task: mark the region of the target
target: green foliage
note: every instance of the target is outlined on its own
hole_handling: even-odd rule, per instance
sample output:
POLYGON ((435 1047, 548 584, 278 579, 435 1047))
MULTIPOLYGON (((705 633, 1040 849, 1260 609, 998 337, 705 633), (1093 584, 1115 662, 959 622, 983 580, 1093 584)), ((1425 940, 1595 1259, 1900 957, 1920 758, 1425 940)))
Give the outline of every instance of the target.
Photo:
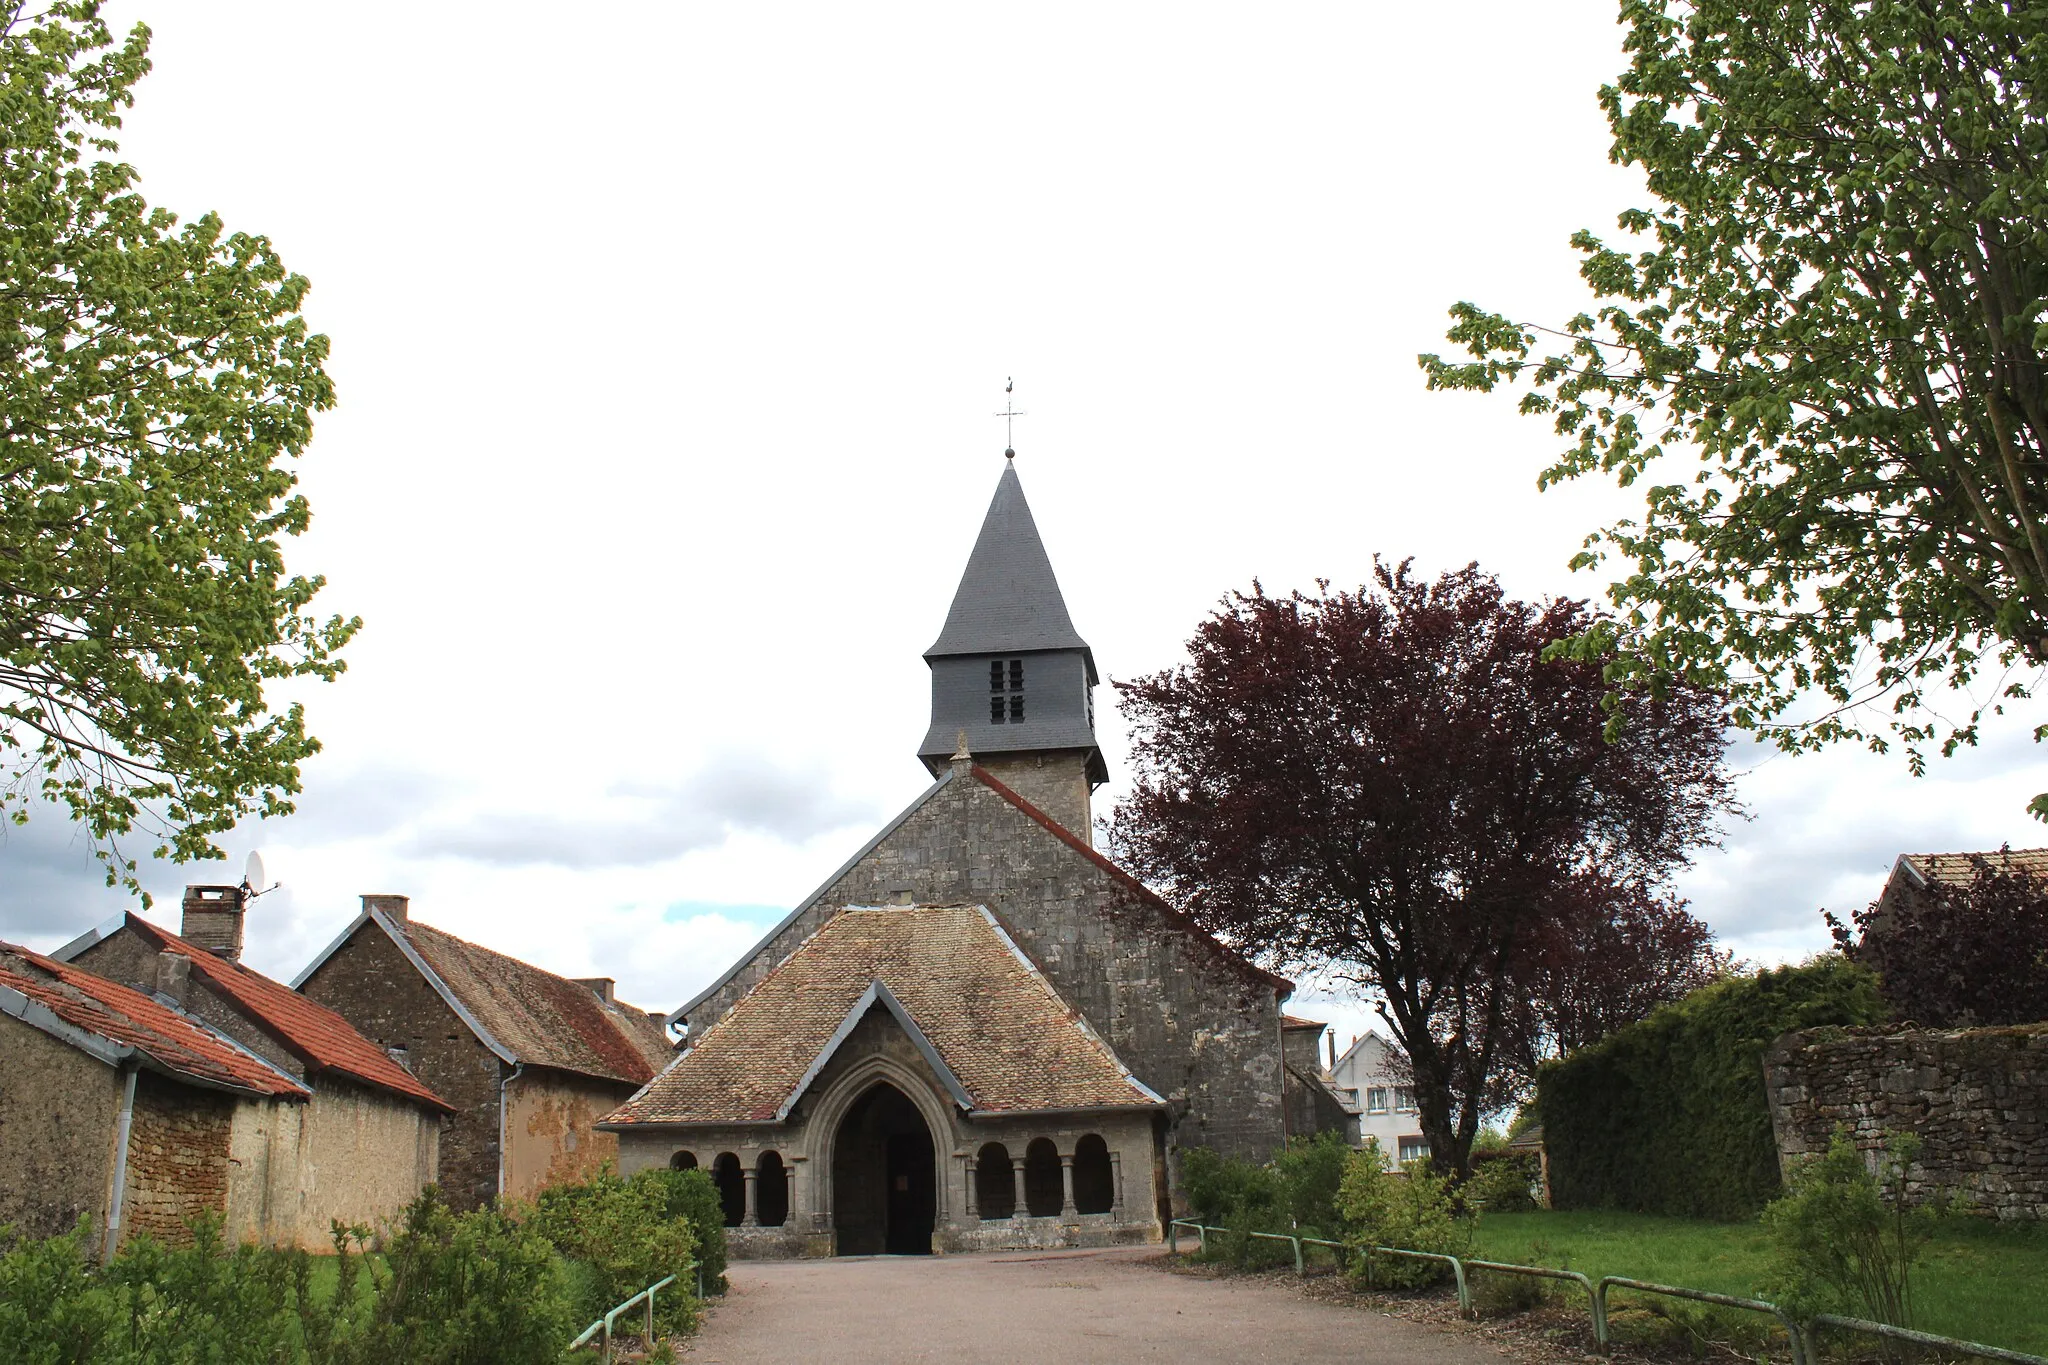
POLYGON ((1221 1156, 1207 1148, 1188 1149, 1182 1155, 1182 1181, 1198 1219, 1204 1224, 1226 1230, 1207 1239, 1206 1258, 1249 1268, 1293 1264, 1290 1244, 1246 1235, 1253 1232, 1338 1239, 1339 1218, 1334 1204, 1349 1152, 1338 1134, 1324 1133, 1312 1138, 1296 1138, 1272 1163, 1261 1165, 1221 1156))
POLYGON ((1765 1208, 1761 1219, 1771 1238, 1774 1256, 1771 1271, 1760 1286, 1765 1294, 1803 1318, 1828 1311, 1867 1318, 1897 1326, 1913 1326, 1913 1271, 1948 1210, 1940 1203, 1909 1204, 1905 1196, 1907 1172, 1919 1150, 1918 1138, 1908 1133, 1892 1135, 1874 1173, 1846 1129, 1837 1128, 1826 1152, 1799 1164, 1786 1194, 1765 1208))
POLYGON ((136 81, 149 69, 147 29, 139 25, 118 46, 92 0, 0 9, 0 465, 0 810, 19 822, 39 799, 60 804, 83 825, 116 880, 141 890, 113 842, 141 824, 175 860, 222 856, 212 840, 246 815, 288 813, 302 760, 317 750, 298 705, 274 715, 263 695, 270 680, 337 675, 340 649, 361 623, 309 612, 322 579, 286 575, 280 541, 305 531, 311 513, 284 461, 306 448, 315 412, 333 405, 325 337, 310 334, 300 313, 308 282, 287 270, 265 237, 230 232, 211 214, 185 224, 142 200, 133 168, 106 159, 136 81))
MULTIPOLYGON (((1365 1247, 1377 1245, 1463 1257, 1470 1255, 1475 1219, 1460 1212, 1449 1178, 1436 1173, 1426 1162, 1414 1162, 1401 1172, 1387 1170, 1377 1139, 1369 1139, 1364 1148, 1349 1155, 1340 1186, 1336 1207, 1345 1224, 1345 1240, 1358 1250, 1351 1263, 1360 1276, 1369 1273, 1365 1247)), ((1373 1285, 1414 1289, 1441 1281, 1452 1273, 1439 1263, 1384 1256, 1370 1257, 1369 1272, 1373 1285)))
MULTIPOLYGON (((1926 740, 1974 744, 1983 706, 2027 694, 1999 671, 2048 663, 2048 264, 2048 4, 2041 0, 1622 0, 1629 68, 1600 92, 1618 164, 1641 167, 1656 205, 1621 214, 1622 247, 1582 230, 1572 240, 1599 306, 1554 328, 1521 323, 1461 302, 1449 338, 1469 351, 1468 363, 1420 356, 1431 388, 1482 390, 1526 382, 1523 411, 1548 417, 1566 445, 1540 482, 1607 476, 1628 487, 1669 455, 1683 462, 1647 490, 1646 513, 1590 536, 1577 566, 1624 562, 1611 590, 1625 657, 1610 673, 1623 689, 1684 679, 1731 694, 1736 723, 1790 751, 1858 737, 1879 750, 1896 733, 1917 772, 1926 740), (1983 670, 1994 683, 1960 719, 1937 714, 1943 686, 1969 687, 1983 670), (1861 721, 1857 709, 1890 698, 1888 722, 1861 721), (1816 690, 1831 703, 1816 716, 1798 706, 1816 690)), ((1604 625, 1579 640, 1579 657, 1604 656, 1616 635, 1604 625)))
POLYGON ((1799 1028, 1880 1023, 1887 1015, 1872 972, 1828 955, 1808 964, 1725 979, 1653 1012, 1650 1017, 1543 1068, 1538 1079, 1553 1203, 1560 1208, 1610 1208, 1733 1220, 1753 1216, 1782 1189, 1762 1075, 1762 1054, 1777 1037, 1799 1028))
POLYGON ((23 1240, 8 1246, 11 1230, 0 1226, 0 1358, 23 1365, 86 1365, 105 1358, 101 1347, 114 1339, 121 1319, 120 1298, 94 1275, 85 1253, 88 1229, 83 1218, 77 1227, 60 1237, 23 1240))
POLYGON ((669 1214, 669 1191, 660 1183, 623 1179, 608 1167, 586 1181, 544 1188, 523 1220, 525 1229, 547 1240, 562 1257, 584 1268, 574 1284, 581 1296, 573 1305, 579 1326, 601 1317, 603 1313, 659 1280, 674 1276, 678 1282, 656 1296, 656 1330, 675 1333, 693 1328, 696 1320, 694 1261, 696 1239, 689 1220, 669 1214))
POLYGON ((725 1274, 728 1258, 722 1199, 708 1172, 698 1169, 683 1171, 652 1167, 631 1177, 634 1183, 658 1190, 666 1216, 687 1220, 694 1234, 696 1261, 701 1271, 706 1294, 722 1294, 726 1289, 725 1274))
POLYGON ((1503 1152, 1475 1165, 1472 1177, 1460 1192, 1462 1198, 1488 1212, 1524 1212, 1538 1207, 1533 1189, 1539 1177, 1537 1158, 1528 1154, 1507 1154, 1503 1152))

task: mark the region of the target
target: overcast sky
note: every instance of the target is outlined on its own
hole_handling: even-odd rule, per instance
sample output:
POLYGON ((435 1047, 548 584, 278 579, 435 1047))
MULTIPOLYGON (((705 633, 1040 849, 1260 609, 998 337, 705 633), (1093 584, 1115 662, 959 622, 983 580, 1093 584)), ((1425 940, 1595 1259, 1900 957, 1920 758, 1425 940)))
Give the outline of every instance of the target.
MULTIPOLYGON (((1623 65, 1611 4, 958 5, 318 5, 111 3, 115 23, 149 22, 155 62, 121 140, 152 203, 268 236, 312 285, 310 323, 331 336, 338 395, 300 468, 316 517, 290 563, 330 579, 319 605, 366 618, 342 680, 303 692, 326 751, 307 765, 300 815, 235 834, 229 867, 150 869, 167 926, 184 881, 234 880, 253 846, 284 885, 251 909, 248 960, 287 978, 350 920, 359 892, 408 892, 419 918, 563 973, 615 975, 625 999, 666 1009, 691 996, 921 790, 931 644, 1001 469, 1003 380, 1016 376, 1018 468, 1076 622, 1110 679, 1169 666, 1200 617, 1230 588, 1362 582, 1376 552, 1438 571, 1476 559, 1521 597, 1599 591, 1565 564, 1587 530, 1635 505, 1616 489, 1535 490, 1557 438, 1505 398, 1426 394, 1414 356, 1437 349, 1454 300, 1554 322, 1584 306, 1567 237, 1641 198, 1637 177, 1610 166, 1595 91, 1623 65)), ((2047 843, 2022 807, 2048 780, 2023 716, 1919 781, 1895 757, 1734 755, 1751 812, 1683 881, 1697 908, 1742 956, 1791 960, 1826 942, 1818 911, 1866 904, 1896 853, 2047 843)), ((46 949, 122 907, 69 827, 42 817, 0 842, 0 936, 46 949)), ((1098 710, 1113 777, 1126 742, 1107 691, 1098 710)), ((1356 1027, 1356 1010, 1305 998, 1295 1008, 1356 1027)))

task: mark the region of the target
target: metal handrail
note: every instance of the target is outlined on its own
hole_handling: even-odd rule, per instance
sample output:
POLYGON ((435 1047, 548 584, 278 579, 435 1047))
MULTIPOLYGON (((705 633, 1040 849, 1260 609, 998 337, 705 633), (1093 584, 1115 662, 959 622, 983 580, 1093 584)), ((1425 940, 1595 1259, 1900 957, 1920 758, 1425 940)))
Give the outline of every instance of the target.
POLYGON ((1937 1335, 1869 1320, 1822 1314, 1810 1318, 1807 1325, 1865 1332, 1918 1344, 1945 1348, 1981 1358, 2014 1363, 2018 1365, 2048 1365, 2047 1357, 1937 1335))
POLYGON ((1580 1272, 1565 1269, 1496 1262, 1478 1259, 1464 1259, 1463 1264, 1469 1268, 1576 1282, 1586 1290, 1591 1304, 1595 1338, 1598 1347, 1603 1354, 1609 1345, 1608 1328, 1603 1297, 1597 1293, 1595 1285, 1590 1277, 1580 1272))
POLYGON ((1473 1312, 1463 1259, 1453 1255, 1368 1244, 1363 1247, 1365 1275, 1369 1287, 1371 1283, 1371 1259, 1374 1254, 1383 1254, 1448 1263, 1453 1268, 1460 1314, 1469 1315, 1473 1312))
POLYGON ((1640 1281, 1624 1277, 1604 1276, 1596 1283, 1594 1294, 1597 1315, 1605 1316, 1605 1296, 1610 1286, 1768 1313, 1777 1317, 1787 1332, 1791 1347, 1792 1365, 1808 1365, 1805 1343, 1798 1323, 1780 1307, 1765 1301, 1741 1298, 1705 1291, 1640 1281))
POLYGON ((603 1359, 609 1365, 612 1359, 612 1341, 614 1324, 618 1316, 635 1305, 645 1302, 645 1341, 651 1351, 654 1341, 654 1299, 659 1290, 676 1282, 678 1276, 670 1275, 654 1283, 615 1306, 584 1330, 567 1348, 571 1352, 578 1350, 590 1343, 593 1337, 602 1332, 603 1359))

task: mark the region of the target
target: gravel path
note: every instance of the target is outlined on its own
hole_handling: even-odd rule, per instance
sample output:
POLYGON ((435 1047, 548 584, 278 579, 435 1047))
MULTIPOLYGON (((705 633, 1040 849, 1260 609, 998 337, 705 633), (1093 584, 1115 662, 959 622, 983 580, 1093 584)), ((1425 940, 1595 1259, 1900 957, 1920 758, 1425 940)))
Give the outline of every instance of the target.
POLYGON ((1143 1263, 1162 1254, 1157 1247, 1114 1250, 736 1263, 729 1268, 730 1293, 711 1302, 706 1322, 683 1356, 692 1365, 764 1365, 803 1361, 860 1362, 1114 1362, 1161 1359, 1421 1365, 1502 1365, 1503 1352, 1470 1336, 1306 1299, 1291 1286, 1170 1274, 1143 1263))

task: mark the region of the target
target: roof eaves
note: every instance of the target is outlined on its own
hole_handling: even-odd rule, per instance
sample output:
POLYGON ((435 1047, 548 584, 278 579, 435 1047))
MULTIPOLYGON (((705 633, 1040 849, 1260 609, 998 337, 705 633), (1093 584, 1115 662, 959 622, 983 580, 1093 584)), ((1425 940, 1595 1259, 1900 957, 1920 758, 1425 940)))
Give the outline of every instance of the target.
POLYGON ((819 901, 828 890, 852 870, 952 780, 953 773, 950 769, 938 777, 929 787, 871 838, 836 870, 803 901, 734 962, 727 970, 694 997, 663 1018, 664 1025, 670 1027, 686 1019, 691 1011, 733 980, 741 970, 819 901))
POLYGON ((129 912, 122 911, 88 930, 48 955, 52 960, 68 964, 83 952, 116 933, 126 925, 129 912))
POLYGON ((774 1122, 783 1122, 871 1008, 879 1002, 887 1009, 910 1038, 920 1054, 961 1109, 970 1111, 975 1107, 972 1097, 898 999, 879 978, 875 978, 848 1011, 774 1115, 774 1122))
POLYGON ((393 942, 449 1007, 484 1045, 508 1065, 520 1065, 520 1060, 514 1052, 503 1044, 482 1024, 397 926, 383 911, 372 909, 364 912, 393 942))
POLYGON ((243 1055, 256 1064, 278 1076, 285 1083, 309 1096, 313 1093, 313 1086, 251 1049, 202 1018, 186 1009, 175 1000, 162 994, 155 994, 153 998, 160 1004, 176 1013, 189 1024, 207 1033, 217 1041, 243 1055))
POLYGON ((136 1056, 139 1050, 132 1045, 93 1032, 64 1019, 41 1002, 12 987, 0 982, 0 1011, 111 1066, 118 1067, 136 1056))
POLYGON ((1152 1113, 1166 1106, 1162 1099, 1149 1102, 1023 1109, 977 1109, 968 1111, 966 1117, 971 1120, 989 1121, 1020 1118, 1050 1118, 1097 1115, 1108 1113, 1152 1113))

